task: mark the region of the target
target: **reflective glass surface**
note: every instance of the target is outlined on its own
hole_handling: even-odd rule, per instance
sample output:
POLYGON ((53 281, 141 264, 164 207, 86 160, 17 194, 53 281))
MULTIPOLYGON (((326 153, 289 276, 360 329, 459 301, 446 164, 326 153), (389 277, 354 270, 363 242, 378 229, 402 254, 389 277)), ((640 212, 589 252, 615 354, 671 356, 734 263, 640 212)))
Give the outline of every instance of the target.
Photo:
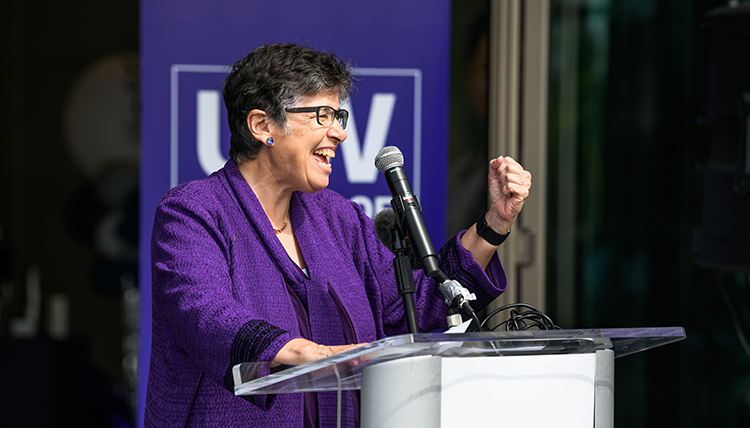
POLYGON ((439 333, 410 334, 386 338, 324 359, 272 373, 269 363, 244 363, 234 367, 235 394, 242 395, 334 390, 348 390, 359 389, 362 370, 371 365, 394 360, 419 356, 437 356, 454 358, 471 357, 497 357, 519 355, 540 355, 582 353, 591 353, 598 350, 613 349, 616 358, 685 339, 685 330, 681 327, 660 328, 597 329, 585 330, 553 330, 510 332, 494 332, 451 334, 439 333))

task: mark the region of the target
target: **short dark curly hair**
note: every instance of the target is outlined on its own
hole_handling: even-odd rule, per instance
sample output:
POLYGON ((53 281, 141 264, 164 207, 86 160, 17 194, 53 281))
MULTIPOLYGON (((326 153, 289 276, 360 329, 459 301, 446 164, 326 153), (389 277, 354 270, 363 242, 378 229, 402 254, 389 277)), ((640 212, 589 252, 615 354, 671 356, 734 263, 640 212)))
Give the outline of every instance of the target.
POLYGON ((341 103, 348 98, 352 89, 352 69, 348 62, 344 62, 331 53, 320 52, 313 49, 292 44, 272 44, 259 47, 233 65, 229 74, 223 82, 223 98, 227 110, 231 139, 229 156, 238 164, 247 159, 255 159, 262 143, 254 138, 247 127, 246 120, 248 113, 255 108, 264 111, 273 122, 282 127, 286 127, 287 116, 285 109, 298 104, 302 96, 312 96, 323 93, 338 94, 341 103))

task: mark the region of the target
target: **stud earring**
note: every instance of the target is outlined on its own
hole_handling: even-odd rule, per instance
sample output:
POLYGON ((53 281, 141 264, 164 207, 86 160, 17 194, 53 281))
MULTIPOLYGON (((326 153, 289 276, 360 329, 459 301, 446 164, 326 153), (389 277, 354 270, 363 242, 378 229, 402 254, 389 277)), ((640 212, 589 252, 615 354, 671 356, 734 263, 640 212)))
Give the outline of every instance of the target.
POLYGON ((273 137, 269 137, 266 141, 266 143, 268 146, 272 146, 274 144, 274 140, 273 137))

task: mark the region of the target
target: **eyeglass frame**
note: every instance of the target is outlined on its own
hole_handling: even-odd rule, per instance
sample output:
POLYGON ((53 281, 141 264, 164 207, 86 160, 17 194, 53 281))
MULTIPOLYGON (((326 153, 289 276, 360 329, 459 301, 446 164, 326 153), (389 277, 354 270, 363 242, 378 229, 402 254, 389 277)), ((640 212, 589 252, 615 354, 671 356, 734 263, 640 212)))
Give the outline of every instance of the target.
MULTIPOLYGON (((334 121, 338 121, 342 127, 342 129, 346 129, 348 123, 349 113, 346 109, 335 109, 329 106, 312 106, 310 107, 294 107, 286 108, 285 111, 289 113, 309 113, 316 112, 316 119, 319 125, 326 126, 321 122, 320 115, 320 109, 325 108, 331 109, 334 113, 334 121), (345 113, 342 117, 341 113, 345 113)), ((328 127, 333 126, 333 121, 328 127)))

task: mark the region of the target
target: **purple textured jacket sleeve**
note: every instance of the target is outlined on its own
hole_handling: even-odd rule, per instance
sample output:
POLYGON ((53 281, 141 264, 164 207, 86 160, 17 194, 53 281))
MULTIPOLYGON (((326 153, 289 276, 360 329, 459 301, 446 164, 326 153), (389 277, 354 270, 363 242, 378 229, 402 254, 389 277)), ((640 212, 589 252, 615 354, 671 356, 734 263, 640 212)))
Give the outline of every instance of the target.
MULTIPOLYGON (((214 222, 210 203, 187 196, 188 187, 181 192, 174 192, 160 204, 156 214, 152 240, 152 272, 154 316, 154 328, 168 331, 155 337, 169 338, 172 347, 182 350, 194 366, 231 391, 232 387, 230 371, 234 364, 252 361, 271 361, 282 346, 296 336, 266 321, 268 312, 276 309, 270 307, 260 314, 257 306, 241 304, 233 295, 233 285, 230 274, 230 264, 226 256, 230 251, 224 235, 215 232, 221 227, 214 222)), ((284 313, 284 307, 275 308, 284 313)))

